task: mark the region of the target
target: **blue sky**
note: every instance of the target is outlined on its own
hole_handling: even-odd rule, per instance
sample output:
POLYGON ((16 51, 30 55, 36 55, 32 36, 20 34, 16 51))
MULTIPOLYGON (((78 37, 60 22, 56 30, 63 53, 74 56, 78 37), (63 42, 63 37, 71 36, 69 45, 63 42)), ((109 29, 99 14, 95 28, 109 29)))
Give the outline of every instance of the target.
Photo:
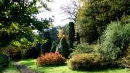
POLYGON ((52 2, 47 3, 48 7, 51 8, 51 12, 46 11, 41 13, 36 16, 39 18, 46 18, 54 16, 53 20, 54 19, 53 25, 54 23, 54 26, 62 26, 69 22, 69 20, 63 20, 65 19, 69 16, 65 14, 63 14, 63 10, 61 8, 62 6, 66 6, 69 5, 71 0, 55 0, 52 2))

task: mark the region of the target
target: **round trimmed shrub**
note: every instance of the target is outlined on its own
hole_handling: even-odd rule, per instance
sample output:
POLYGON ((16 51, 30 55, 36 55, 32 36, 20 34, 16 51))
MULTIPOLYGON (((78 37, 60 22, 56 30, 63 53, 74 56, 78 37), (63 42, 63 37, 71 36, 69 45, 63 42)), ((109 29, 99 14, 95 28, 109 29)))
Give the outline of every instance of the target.
POLYGON ((66 60, 60 53, 56 52, 54 53, 50 53, 42 54, 41 56, 37 58, 37 63, 40 67, 41 66, 48 65, 46 66, 53 65, 60 65, 64 64, 66 60))

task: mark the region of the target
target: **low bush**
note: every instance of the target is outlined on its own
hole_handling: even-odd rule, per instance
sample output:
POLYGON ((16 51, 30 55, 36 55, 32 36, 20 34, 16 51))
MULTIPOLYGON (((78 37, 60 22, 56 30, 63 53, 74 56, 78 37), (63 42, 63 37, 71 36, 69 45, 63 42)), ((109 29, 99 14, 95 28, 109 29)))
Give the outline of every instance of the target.
POLYGON ((68 64, 71 69, 78 70, 88 70, 102 68, 108 65, 108 64, 105 60, 104 58, 99 55, 91 53, 87 54, 80 54, 72 56, 73 57, 68 60, 68 64))
POLYGON ((122 58, 118 60, 119 65, 122 67, 126 67, 130 68, 130 45, 125 52, 125 54, 126 55, 122 56, 122 58))
POLYGON ((48 65, 46 66, 51 65, 59 65, 64 64, 64 63, 66 60, 60 53, 56 52, 54 53, 49 53, 43 54, 39 57, 37 58, 37 62, 38 66, 41 66, 48 65))
POLYGON ((75 47, 74 47, 73 51, 70 55, 70 57, 74 55, 85 53, 90 53, 94 52, 94 51, 93 47, 87 44, 88 43, 83 43, 81 44, 80 44, 75 47))

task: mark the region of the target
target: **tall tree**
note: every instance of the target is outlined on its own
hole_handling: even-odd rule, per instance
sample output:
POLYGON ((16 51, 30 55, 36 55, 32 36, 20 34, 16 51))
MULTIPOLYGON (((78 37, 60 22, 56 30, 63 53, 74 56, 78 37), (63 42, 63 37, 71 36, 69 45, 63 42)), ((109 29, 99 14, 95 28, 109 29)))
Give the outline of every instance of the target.
POLYGON ((92 43, 98 39, 101 34, 102 36, 102 33, 108 24, 112 21, 120 20, 122 17, 123 16, 130 15, 130 7, 129 9, 130 3, 129 5, 129 0, 81 0, 83 5, 79 10, 77 16, 76 23, 77 31, 79 32, 81 39, 82 42, 87 42, 91 44, 92 43))
POLYGON ((73 44, 75 40, 75 30, 74 23, 73 22, 69 22, 69 34, 68 39, 70 48, 73 48, 73 44))
POLYGON ((45 31, 43 33, 43 38, 47 40, 46 43, 44 43, 42 48, 44 49, 42 49, 44 53, 49 52, 50 52, 52 44, 52 42, 50 32, 49 30, 45 31))
POLYGON ((43 29, 48 27, 48 25, 49 21, 47 20, 39 20, 36 18, 36 14, 40 13, 39 12, 38 8, 42 8, 46 6, 44 2, 40 2, 37 0, 1 0, 0 3, 0 47, 2 47, 7 45, 14 41, 18 41, 22 38, 26 37, 28 35, 33 35, 32 30, 39 30, 39 31, 43 30, 43 29), (38 2, 43 5, 38 6, 36 5, 38 2))

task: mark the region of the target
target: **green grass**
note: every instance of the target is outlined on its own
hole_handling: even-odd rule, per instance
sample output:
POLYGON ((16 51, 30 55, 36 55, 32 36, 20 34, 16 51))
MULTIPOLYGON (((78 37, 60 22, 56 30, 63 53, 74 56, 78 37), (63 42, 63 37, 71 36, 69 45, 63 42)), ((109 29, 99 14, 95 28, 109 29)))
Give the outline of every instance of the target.
POLYGON ((9 66, 1 73, 20 73, 17 69, 16 67, 11 64, 9 64, 9 66))
POLYGON ((34 60, 31 59, 26 60, 20 61, 18 62, 20 63, 27 66, 29 68, 35 71, 37 71, 43 73, 130 73, 130 71, 127 69, 119 69, 121 68, 115 69, 108 69, 100 71, 74 71, 70 69, 69 69, 67 65, 61 66, 54 66, 48 67, 50 66, 46 67, 38 67, 36 64, 36 60, 32 59, 34 60))

